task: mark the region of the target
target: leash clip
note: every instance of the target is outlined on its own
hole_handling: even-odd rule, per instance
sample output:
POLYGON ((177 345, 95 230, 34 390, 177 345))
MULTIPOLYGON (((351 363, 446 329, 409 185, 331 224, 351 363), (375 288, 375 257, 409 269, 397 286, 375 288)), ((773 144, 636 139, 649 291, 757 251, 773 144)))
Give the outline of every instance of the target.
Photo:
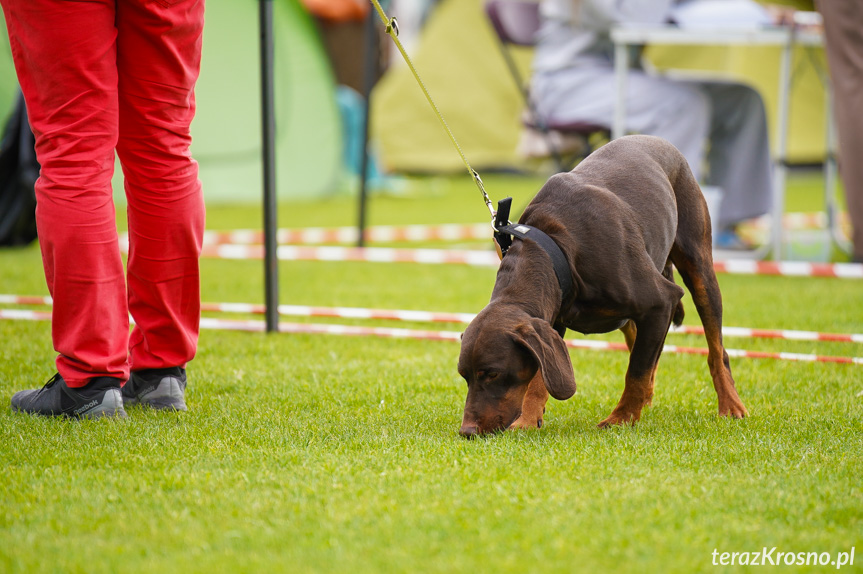
POLYGON ((498 254, 501 259, 505 256, 512 243, 512 236, 505 231, 500 230, 511 224, 509 217, 511 208, 512 198, 508 197, 498 201, 498 209, 494 213, 494 217, 492 221, 492 227, 494 231, 494 240, 498 254))
POLYGON ((399 30, 396 18, 395 17, 391 17, 386 27, 385 32, 389 34, 394 31, 396 38, 399 34, 399 30))

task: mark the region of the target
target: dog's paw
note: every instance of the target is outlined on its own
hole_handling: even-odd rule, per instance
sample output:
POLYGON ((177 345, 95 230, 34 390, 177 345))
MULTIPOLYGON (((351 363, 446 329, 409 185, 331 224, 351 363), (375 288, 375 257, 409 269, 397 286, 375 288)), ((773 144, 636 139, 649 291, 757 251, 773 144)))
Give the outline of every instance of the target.
POLYGON ((543 425, 543 421, 542 417, 535 420, 529 420, 522 416, 511 425, 508 429, 540 429, 543 425))
POLYGON ((744 405, 738 400, 736 401, 729 401, 724 403, 720 403, 718 411, 719 416, 726 416, 739 419, 745 418, 748 414, 748 412, 744 405))
POLYGON ((620 426, 627 425, 634 425, 636 421, 640 419, 640 413, 619 412, 615 411, 597 425, 600 428, 607 428, 616 425, 620 426))

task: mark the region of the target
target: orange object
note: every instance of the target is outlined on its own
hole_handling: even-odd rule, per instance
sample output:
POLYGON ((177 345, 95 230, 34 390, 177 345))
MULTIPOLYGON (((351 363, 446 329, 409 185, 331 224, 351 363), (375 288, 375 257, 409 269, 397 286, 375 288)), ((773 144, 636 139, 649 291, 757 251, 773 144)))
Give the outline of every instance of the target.
POLYGON ((370 7, 369 3, 363 0, 302 0, 303 4, 310 13, 323 19, 335 22, 360 21, 364 19, 368 13, 370 7))

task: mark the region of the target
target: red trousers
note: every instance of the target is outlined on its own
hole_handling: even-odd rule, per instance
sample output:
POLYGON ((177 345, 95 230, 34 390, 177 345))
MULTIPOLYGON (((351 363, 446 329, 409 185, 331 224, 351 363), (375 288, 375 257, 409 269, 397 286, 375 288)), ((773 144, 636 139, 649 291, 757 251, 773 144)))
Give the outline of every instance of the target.
POLYGON ((194 88, 200 69, 204 0, 2 0, 14 61, 35 137, 41 173, 36 185, 38 230, 47 285, 54 300, 52 333, 59 372, 71 387, 82 386, 95 375, 127 379, 131 370, 183 366, 196 354, 200 313, 199 260, 205 216, 197 165, 190 155, 190 126, 195 110, 194 88), (125 274, 119 248, 111 186, 115 150, 121 162, 125 183, 130 249, 125 274), (136 323, 129 333, 129 312, 136 323))

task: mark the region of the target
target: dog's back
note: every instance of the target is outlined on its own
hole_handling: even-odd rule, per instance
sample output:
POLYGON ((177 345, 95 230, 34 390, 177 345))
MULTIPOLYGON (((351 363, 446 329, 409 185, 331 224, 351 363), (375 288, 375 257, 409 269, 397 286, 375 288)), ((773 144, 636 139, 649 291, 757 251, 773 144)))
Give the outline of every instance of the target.
POLYGON ((635 135, 617 139, 598 149, 569 173, 558 174, 549 179, 524 212, 521 222, 531 225, 546 226, 555 221, 579 221, 578 229, 558 229, 558 237, 570 244, 573 253, 579 253, 579 258, 587 257, 603 244, 601 251, 607 254, 609 248, 622 253, 646 250, 657 269, 663 270, 682 221, 689 227, 702 227, 709 222, 703 197, 685 158, 673 145, 658 137, 635 135))

